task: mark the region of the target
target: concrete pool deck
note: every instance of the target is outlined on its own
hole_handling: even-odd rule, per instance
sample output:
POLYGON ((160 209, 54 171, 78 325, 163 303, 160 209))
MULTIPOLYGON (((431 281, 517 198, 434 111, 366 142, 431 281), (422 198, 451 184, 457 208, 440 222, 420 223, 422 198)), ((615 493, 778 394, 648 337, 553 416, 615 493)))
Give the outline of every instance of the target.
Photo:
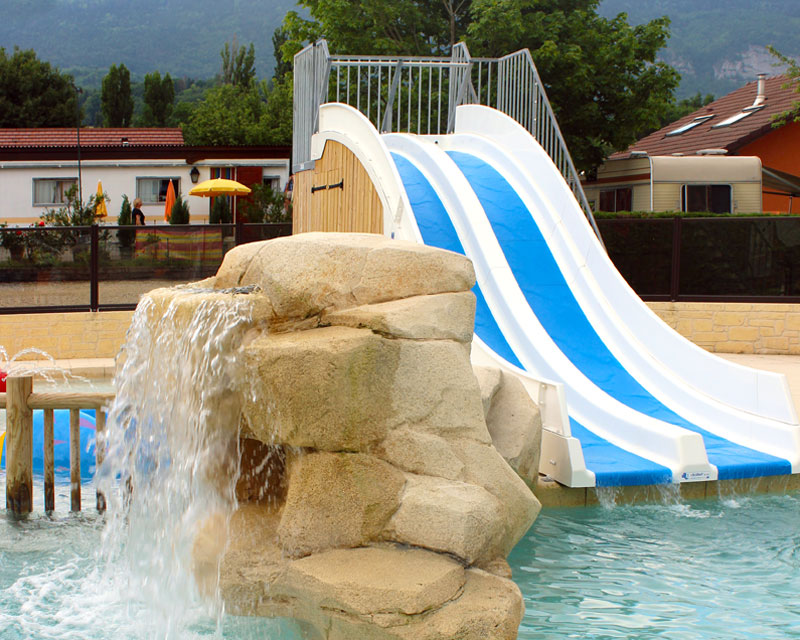
MULTIPOLYGON (((588 506, 612 501, 618 503, 646 502, 661 501, 680 498, 686 500, 710 498, 748 493, 778 493, 800 490, 800 474, 738 480, 685 483, 677 487, 648 486, 605 488, 569 488, 552 481, 546 481, 541 476, 534 491, 544 506, 588 506)), ((791 395, 796 407, 800 408, 800 355, 716 354, 722 358, 748 366, 786 375, 791 395)), ((55 367, 84 378, 110 380, 114 375, 115 363, 113 358, 78 358, 72 359, 55 360, 55 367)), ((48 360, 18 362, 14 365, 33 370, 53 367, 53 362, 48 360)))

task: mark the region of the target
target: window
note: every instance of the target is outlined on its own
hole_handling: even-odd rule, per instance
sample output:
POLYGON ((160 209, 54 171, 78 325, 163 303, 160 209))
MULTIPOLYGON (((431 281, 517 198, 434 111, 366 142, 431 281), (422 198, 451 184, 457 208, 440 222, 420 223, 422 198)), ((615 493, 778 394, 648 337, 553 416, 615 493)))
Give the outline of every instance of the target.
POLYGON ((714 129, 729 126, 735 123, 764 108, 764 104, 759 106, 753 106, 744 108, 742 111, 734 115, 711 127, 714 129))
POLYGON ((731 205, 732 201, 732 189, 730 185, 683 185, 681 191, 682 211, 689 212, 731 213, 732 209, 731 205))
POLYGON ((688 123, 665 134, 667 137, 680 135, 681 134, 692 129, 714 117, 714 114, 710 115, 697 117, 688 123))
POLYGON ((33 181, 33 204, 41 206, 61 205, 67 202, 66 193, 73 187, 77 187, 77 178, 61 178, 55 179, 35 178, 33 181))
POLYGON ((280 176, 272 175, 264 175, 262 179, 263 184, 268 187, 274 192, 280 192, 280 176))
POLYGON ((599 197, 599 210, 605 212, 632 211, 632 187, 619 188, 601 191, 599 197))
POLYGON ((180 179, 176 177, 172 178, 137 178, 137 196, 142 199, 143 204, 155 204, 165 202, 168 187, 170 180, 172 180, 176 196, 180 193, 180 179))

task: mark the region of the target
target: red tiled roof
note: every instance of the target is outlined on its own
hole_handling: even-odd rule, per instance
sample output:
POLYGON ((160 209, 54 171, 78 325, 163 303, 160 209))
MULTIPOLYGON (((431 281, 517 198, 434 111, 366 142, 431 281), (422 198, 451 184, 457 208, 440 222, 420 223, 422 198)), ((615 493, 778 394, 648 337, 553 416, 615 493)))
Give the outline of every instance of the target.
MULTIPOLYGON (((181 128, 81 128, 80 133, 80 147, 162 146, 184 146, 181 128)), ((0 129, 0 148, 53 148, 77 146, 77 132, 75 128, 37 128, 35 129, 0 129)))
POLYGON ((751 82, 731 93, 647 136, 632 145, 625 151, 612 154, 609 159, 627 158, 632 151, 644 151, 651 156, 679 154, 694 155, 698 151, 706 149, 727 149, 730 153, 772 130, 772 116, 787 111, 800 96, 791 88, 785 89, 781 86, 787 82, 787 76, 778 76, 765 79, 765 91, 766 99, 764 108, 729 126, 718 128, 712 127, 755 103, 757 92, 757 81, 751 82), (699 116, 713 115, 714 117, 681 134, 667 137, 666 134, 692 121, 699 116))

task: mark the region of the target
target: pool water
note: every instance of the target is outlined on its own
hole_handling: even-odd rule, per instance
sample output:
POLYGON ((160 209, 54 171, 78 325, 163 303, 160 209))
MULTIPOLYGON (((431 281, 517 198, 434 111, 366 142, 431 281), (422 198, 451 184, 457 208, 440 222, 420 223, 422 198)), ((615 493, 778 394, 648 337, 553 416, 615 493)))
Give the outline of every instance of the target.
MULTIPOLYGON (((526 611, 519 635, 520 639, 591 638, 679 639, 800 638, 800 494, 742 496, 698 502, 668 501, 662 504, 545 510, 508 559, 525 599, 526 611)), ((68 485, 58 485, 56 517, 48 518, 38 511, 26 521, 16 522, 0 511, 0 639, 148 639, 155 638, 292 639, 301 637, 293 622, 234 617, 209 608, 196 601, 173 598, 162 589, 148 589, 142 582, 108 564, 100 553, 103 523, 93 510, 94 490, 90 483, 83 487, 84 514, 69 515, 68 485)), ((36 485, 35 501, 41 499, 41 486, 36 485)), ((0 496, 4 491, 4 478, 0 475, 0 496)))
POLYGON ((800 639, 800 494, 739 496, 699 502, 544 510, 530 531, 509 556, 514 576, 525 598, 526 612, 518 638, 533 639, 551 638, 720 639, 800 639))

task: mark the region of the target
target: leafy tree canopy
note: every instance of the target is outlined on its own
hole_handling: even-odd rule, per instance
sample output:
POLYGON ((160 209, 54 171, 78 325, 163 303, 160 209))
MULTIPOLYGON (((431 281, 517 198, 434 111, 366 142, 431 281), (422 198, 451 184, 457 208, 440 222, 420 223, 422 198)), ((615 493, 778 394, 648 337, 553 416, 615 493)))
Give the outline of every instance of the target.
POLYGON ((324 36, 333 52, 357 54, 427 55, 448 53, 451 43, 465 36, 473 56, 498 57, 523 48, 530 49, 576 166, 583 170, 598 165, 610 151, 626 147, 645 131, 658 126, 670 105, 680 77, 671 66, 656 61, 656 55, 668 38, 669 21, 665 16, 640 26, 629 26, 625 13, 609 19, 597 15, 599 0, 356 0, 300 0, 300 5, 308 9, 311 19, 305 19, 295 12, 288 12, 283 27, 289 37, 281 49, 286 60, 305 43, 324 36))
MULTIPOLYGON (((800 66, 797 61, 783 54, 773 47, 768 45, 769 52, 787 67, 787 72, 788 80, 783 86, 784 90, 794 86, 794 91, 800 94, 800 66)), ((800 122, 800 98, 793 102, 791 108, 775 117, 774 126, 782 126, 792 120, 795 122, 800 122)))
POLYGON ((255 78, 255 50, 252 42, 247 50, 243 45, 237 48, 237 42, 235 37, 232 46, 226 42, 221 52, 222 62, 222 83, 228 84, 242 88, 248 88, 255 78))
POLYGON ((147 74, 144 79, 144 92, 143 96, 144 104, 142 119, 143 126, 151 126, 162 127, 166 126, 172 111, 175 97, 175 92, 172 79, 168 73, 162 78, 159 72, 155 71, 151 74, 147 74))
POLYGON ((598 0, 474 0, 472 6, 473 20, 468 29, 468 44, 473 55, 499 56, 523 48, 530 50, 577 169, 588 169, 599 164, 612 151, 626 147, 648 129, 657 128, 673 100, 673 93, 679 82, 679 74, 670 66, 656 61, 656 54, 666 44, 669 20, 663 17, 635 27, 629 25, 625 13, 606 19, 597 14, 598 0))
POLYGON ((71 76, 61 73, 46 62, 38 60, 33 50, 21 50, 15 46, 13 54, 8 55, 4 48, 0 48, 0 127, 11 128, 38 127, 72 127, 76 125, 79 118, 77 99, 71 76))
POLYGON ((312 18, 308 21, 295 11, 289 11, 284 19, 283 28, 289 37, 283 47, 284 59, 289 59, 306 43, 325 36, 331 50, 336 53, 386 55, 424 55, 448 53, 451 45, 465 33, 471 0, 299 0, 298 4, 308 10, 312 18))
POLYGON ((129 127, 132 122, 134 103, 131 91, 130 73, 123 63, 118 66, 112 65, 102 82, 101 105, 105 127, 129 127))

